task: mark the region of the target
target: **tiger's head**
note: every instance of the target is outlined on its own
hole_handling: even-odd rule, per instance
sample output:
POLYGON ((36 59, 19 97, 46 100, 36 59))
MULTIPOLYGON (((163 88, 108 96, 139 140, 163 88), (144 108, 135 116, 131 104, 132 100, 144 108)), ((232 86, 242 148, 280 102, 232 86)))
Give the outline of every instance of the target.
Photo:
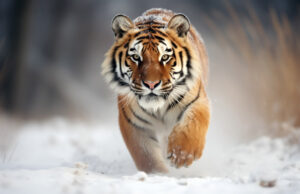
POLYGON ((190 24, 188 18, 181 14, 176 14, 168 21, 158 22, 154 19, 148 18, 147 22, 132 22, 127 16, 121 15, 115 16, 112 23, 112 28, 116 38, 115 43, 107 54, 102 66, 102 73, 111 86, 120 94, 129 96, 136 99, 141 107, 147 109, 152 109, 156 110, 167 104, 171 104, 181 99, 192 86, 193 79, 197 76, 196 68, 193 68, 193 53, 190 45, 191 41, 188 37, 190 28, 190 24))

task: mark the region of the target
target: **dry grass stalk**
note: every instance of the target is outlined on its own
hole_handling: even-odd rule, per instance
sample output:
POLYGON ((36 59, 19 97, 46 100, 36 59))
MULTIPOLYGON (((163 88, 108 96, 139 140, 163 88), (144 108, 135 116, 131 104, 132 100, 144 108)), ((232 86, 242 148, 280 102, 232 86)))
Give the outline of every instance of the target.
POLYGON ((256 101, 257 113, 263 116, 268 123, 276 124, 289 123, 296 126, 300 126, 300 52, 299 37, 296 30, 290 23, 286 16, 278 16, 272 9, 267 20, 267 24, 262 22, 254 9, 248 6, 248 18, 243 20, 239 18, 235 9, 226 3, 228 13, 230 17, 230 22, 220 27, 219 23, 225 22, 224 18, 229 19, 225 15, 219 12, 214 12, 213 18, 217 19, 211 19, 212 17, 206 17, 206 22, 209 28, 213 33, 217 43, 228 59, 227 63, 233 64, 246 78, 248 82, 249 95, 256 101), (268 28, 264 26, 272 26, 268 28))

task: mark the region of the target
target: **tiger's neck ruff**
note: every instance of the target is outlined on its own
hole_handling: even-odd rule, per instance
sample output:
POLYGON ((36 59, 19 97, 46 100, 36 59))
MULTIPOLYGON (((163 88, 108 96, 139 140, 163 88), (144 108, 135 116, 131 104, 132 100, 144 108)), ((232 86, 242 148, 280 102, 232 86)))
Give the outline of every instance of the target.
MULTIPOLYGON (((139 169, 149 172, 158 171, 162 172, 167 170, 164 159, 167 152, 171 153, 171 157, 176 158, 173 163, 178 167, 182 165, 177 155, 170 148, 173 136, 178 139, 182 132, 196 131, 189 135, 199 135, 199 140, 194 144, 202 145, 201 152, 204 146, 204 141, 209 119, 209 108, 205 88, 207 65, 207 58, 203 42, 201 38, 190 24, 186 16, 161 9, 153 9, 146 12, 132 22, 127 16, 121 15, 116 16, 111 24, 116 37, 115 43, 106 55, 106 58, 102 65, 102 73, 109 84, 119 95, 119 118, 120 126, 125 142, 139 169), (197 112, 201 115, 193 120, 202 118, 200 129, 186 130, 190 117, 194 117, 197 112)), ((184 155, 189 152, 181 150, 184 155)))

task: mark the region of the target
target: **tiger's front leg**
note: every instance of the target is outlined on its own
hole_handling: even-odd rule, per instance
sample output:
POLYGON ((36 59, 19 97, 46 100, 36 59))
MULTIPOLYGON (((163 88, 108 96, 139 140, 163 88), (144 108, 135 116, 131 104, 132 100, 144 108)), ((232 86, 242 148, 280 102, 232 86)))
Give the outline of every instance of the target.
POLYGON ((165 161, 160 148, 159 143, 154 134, 151 134, 151 131, 145 127, 145 128, 139 123, 135 123, 136 121, 132 112, 129 108, 130 104, 128 104, 124 101, 124 97, 119 96, 118 100, 119 112, 119 123, 122 135, 126 145, 133 159, 138 170, 143 171, 149 173, 164 173, 168 172, 168 168, 165 164, 165 161))
POLYGON ((200 158, 204 149, 206 133, 208 128, 210 115, 209 108, 209 104, 207 99, 202 99, 200 98, 194 103, 190 105, 183 114, 181 120, 176 124, 168 138, 168 157, 173 165, 174 165, 178 168, 184 165, 187 166, 191 165, 193 161, 200 158))

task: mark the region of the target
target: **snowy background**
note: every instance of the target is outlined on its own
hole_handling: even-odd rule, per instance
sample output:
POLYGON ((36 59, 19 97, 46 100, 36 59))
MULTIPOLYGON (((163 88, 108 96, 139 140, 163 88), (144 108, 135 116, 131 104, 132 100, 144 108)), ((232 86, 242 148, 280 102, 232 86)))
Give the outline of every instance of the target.
POLYGON ((105 1, 93 0, 81 1, 65 0, 33 1, 2 0, 0 9, 0 194, 31 194, 35 193, 56 194, 72 193, 76 194, 107 193, 203 193, 207 194, 226 193, 285 193, 289 194, 300 193, 300 84, 299 0, 283 0, 263 1, 259 0, 243 1, 231 0, 222 2, 209 0, 163 0, 142 1, 138 0, 117 0, 105 1), (167 174, 146 174, 137 170, 125 146, 118 127, 116 96, 107 87, 100 75, 100 65, 108 48, 112 45, 114 37, 111 28, 111 19, 118 13, 126 14, 133 19, 146 10, 154 7, 167 8, 187 15, 192 23, 202 35, 205 41, 210 61, 210 71, 208 93, 212 108, 212 118, 207 137, 207 143, 202 158, 188 168, 173 169, 167 174))

